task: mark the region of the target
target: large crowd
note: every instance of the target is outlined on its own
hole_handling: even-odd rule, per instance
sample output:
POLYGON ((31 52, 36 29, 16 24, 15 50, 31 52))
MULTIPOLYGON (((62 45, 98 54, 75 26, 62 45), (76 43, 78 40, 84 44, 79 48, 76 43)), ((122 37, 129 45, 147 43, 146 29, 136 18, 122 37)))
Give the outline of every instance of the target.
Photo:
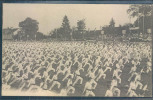
POLYGON ((68 42, 69 41, 36 42, 15 42, 3 41, 2 50, 2 90, 6 90, 13 89, 23 91, 31 91, 35 92, 39 89, 51 91, 59 94, 63 96, 97 96, 120 97, 146 97, 152 95, 152 47, 151 43, 147 42, 116 42, 106 42, 98 41, 100 42, 84 41, 74 41, 68 42))

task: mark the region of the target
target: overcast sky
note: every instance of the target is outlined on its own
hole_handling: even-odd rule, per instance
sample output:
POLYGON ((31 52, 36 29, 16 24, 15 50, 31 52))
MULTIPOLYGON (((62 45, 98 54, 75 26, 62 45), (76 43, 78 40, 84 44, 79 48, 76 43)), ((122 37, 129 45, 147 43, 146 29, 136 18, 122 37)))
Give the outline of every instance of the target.
POLYGON ((90 28, 90 30, 95 29, 100 29, 100 26, 108 25, 112 17, 113 18, 114 18, 116 25, 114 26, 118 26, 120 24, 122 25, 130 22, 127 12, 126 12, 129 6, 130 5, 120 4, 113 4, 115 5, 109 4, 4 4, 3 7, 3 28, 12 27, 18 27, 19 22, 25 20, 25 18, 30 17, 33 19, 37 20, 39 23, 39 31, 44 33, 45 34, 49 33, 52 30, 61 26, 64 15, 67 15, 70 22, 71 27, 73 26, 77 26, 77 21, 81 19, 85 19, 86 23, 86 27, 87 29, 90 28))

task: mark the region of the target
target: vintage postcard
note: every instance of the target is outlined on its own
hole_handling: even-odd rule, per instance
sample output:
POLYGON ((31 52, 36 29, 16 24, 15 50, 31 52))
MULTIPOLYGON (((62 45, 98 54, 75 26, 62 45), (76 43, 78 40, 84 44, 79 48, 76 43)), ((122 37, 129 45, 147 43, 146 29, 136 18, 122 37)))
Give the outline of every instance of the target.
POLYGON ((18 3, 3 3, 3 19, 2 42, 2 96, 74 96, 85 97, 89 96, 102 97, 152 97, 152 44, 153 22, 153 5, 149 4, 52 4, 18 3))

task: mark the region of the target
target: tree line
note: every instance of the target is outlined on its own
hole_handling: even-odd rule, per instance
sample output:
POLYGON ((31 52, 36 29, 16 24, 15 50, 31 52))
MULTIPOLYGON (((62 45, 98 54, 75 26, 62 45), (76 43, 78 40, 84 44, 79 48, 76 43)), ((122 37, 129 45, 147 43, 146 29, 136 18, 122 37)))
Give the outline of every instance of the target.
MULTIPOLYGON (((19 28, 12 37, 16 40, 39 40, 49 38, 60 40, 83 40, 87 38, 91 33, 91 31, 86 29, 86 24, 85 19, 78 20, 77 22, 77 26, 73 26, 73 27, 70 26, 70 22, 68 18, 69 17, 65 15, 62 20, 61 25, 60 27, 52 30, 49 34, 49 36, 47 36, 37 30, 39 30, 39 23, 38 21, 28 17, 23 21, 19 22, 19 28)), ((144 34, 146 33, 148 28, 153 28, 153 27, 149 26, 153 23, 152 17, 153 19, 153 15, 151 11, 153 11, 153 6, 151 5, 130 5, 129 9, 127 10, 127 14, 128 12, 130 18, 136 18, 136 20, 133 25, 131 22, 124 25, 119 25, 119 27, 120 29, 126 27, 140 27, 139 31, 144 34)), ((115 20, 112 18, 109 25, 105 25, 101 30, 104 30, 109 32, 105 32, 106 34, 106 35, 114 37, 115 24, 115 20)), ((94 32, 93 30, 93 34, 96 33, 96 28, 94 32)), ((121 34, 116 35, 119 36, 121 36, 121 34)))
POLYGON ((63 40, 70 40, 79 39, 83 39, 83 35, 85 32, 86 26, 85 19, 79 20, 78 19, 77 26, 78 27, 72 27, 71 29, 70 24, 68 17, 65 15, 63 19, 63 21, 61 27, 55 29, 50 32, 50 34, 49 34, 51 38, 53 38, 63 40))

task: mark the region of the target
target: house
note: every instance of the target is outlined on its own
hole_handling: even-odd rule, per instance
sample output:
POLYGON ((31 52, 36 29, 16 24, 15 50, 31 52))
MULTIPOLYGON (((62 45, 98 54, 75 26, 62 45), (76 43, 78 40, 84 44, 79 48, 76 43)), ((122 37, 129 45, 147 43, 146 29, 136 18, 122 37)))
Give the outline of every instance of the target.
POLYGON ((102 28, 103 34, 107 37, 105 38, 112 40, 110 39, 124 38, 128 38, 130 35, 130 31, 128 26, 124 26, 114 27, 107 26, 109 27, 104 27, 102 28))
POLYGON ((13 38, 13 36, 14 32, 18 29, 16 28, 6 28, 2 30, 2 39, 5 40, 12 40, 13 38))
POLYGON ((90 40, 97 40, 98 38, 98 40, 102 38, 103 32, 102 30, 89 30, 91 31, 86 31, 85 35, 85 39, 90 40))

